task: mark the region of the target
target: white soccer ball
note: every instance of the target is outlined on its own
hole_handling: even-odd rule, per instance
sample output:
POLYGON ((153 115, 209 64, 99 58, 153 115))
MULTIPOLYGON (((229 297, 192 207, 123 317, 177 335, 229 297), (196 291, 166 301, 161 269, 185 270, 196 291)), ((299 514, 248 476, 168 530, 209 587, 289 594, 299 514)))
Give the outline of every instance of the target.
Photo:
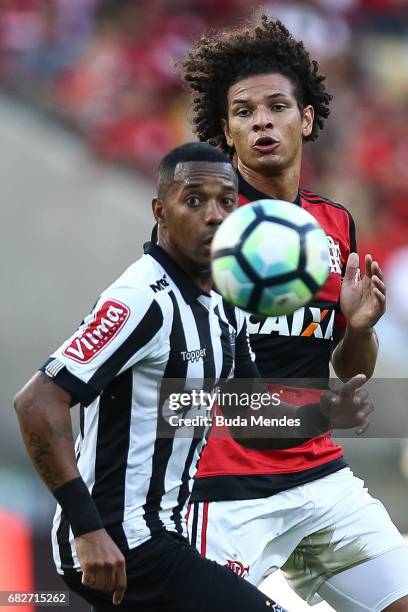
POLYGON ((326 234, 312 215, 299 206, 279 200, 268 200, 264 199, 242 206, 226 218, 217 231, 212 242, 212 272, 215 285, 226 300, 249 312, 265 316, 287 315, 311 301, 327 279, 329 271, 329 256, 326 234))

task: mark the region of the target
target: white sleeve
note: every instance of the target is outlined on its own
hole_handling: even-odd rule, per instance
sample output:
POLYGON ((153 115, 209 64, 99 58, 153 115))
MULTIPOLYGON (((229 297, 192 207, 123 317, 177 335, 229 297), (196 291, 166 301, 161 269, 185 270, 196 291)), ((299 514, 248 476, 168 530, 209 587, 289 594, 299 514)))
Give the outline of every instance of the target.
POLYGON ((163 313, 152 292, 138 288, 120 287, 112 285, 101 296, 91 312, 84 320, 76 332, 59 347, 42 367, 41 370, 72 395, 76 401, 80 401, 86 405, 93 401, 116 375, 150 355, 157 343, 157 337, 163 325, 163 313))

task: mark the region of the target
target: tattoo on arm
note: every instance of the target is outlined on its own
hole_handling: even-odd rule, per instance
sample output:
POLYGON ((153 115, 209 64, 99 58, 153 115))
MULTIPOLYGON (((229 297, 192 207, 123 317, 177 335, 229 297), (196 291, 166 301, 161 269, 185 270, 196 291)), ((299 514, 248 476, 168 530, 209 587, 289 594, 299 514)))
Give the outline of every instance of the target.
POLYGON ((38 434, 31 432, 28 435, 28 445, 30 449, 30 454, 39 473, 47 486, 52 490, 58 487, 62 484, 58 475, 48 462, 49 459, 52 454, 50 444, 42 441, 38 434))
POLYGON ((47 420, 47 425, 50 435, 58 438, 63 439, 70 441, 74 443, 73 439, 72 430, 71 426, 69 424, 61 423, 51 423, 47 420))

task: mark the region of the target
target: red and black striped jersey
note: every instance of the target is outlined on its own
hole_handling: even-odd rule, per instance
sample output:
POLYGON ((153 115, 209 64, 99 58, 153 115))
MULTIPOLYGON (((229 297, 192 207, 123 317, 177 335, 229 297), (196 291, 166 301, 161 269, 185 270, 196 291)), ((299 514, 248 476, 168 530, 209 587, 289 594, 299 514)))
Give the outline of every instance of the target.
MULTIPOLYGON (((330 356, 333 346, 333 328, 345 328, 346 321, 340 310, 339 303, 341 283, 349 253, 356 251, 355 225, 351 215, 343 206, 306 189, 300 189, 295 203, 311 213, 326 232, 330 257, 330 270, 328 279, 312 302, 289 316, 271 317, 248 316, 248 328, 252 348, 256 357, 256 363, 263 378, 278 379, 282 399, 296 405, 300 405, 318 400, 321 390, 328 385, 330 356)), ((231 438, 227 432, 213 431, 207 445, 202 451, 192 497, 192 501, 205 501, 225 499, 247 499, 268 496, 274 493, 318 478, 338 470, 345 466, 341 447, 333 442, 332 436, 328 434, 314 438, 294 448, 280 451, 258 451, 245 448, 231 438)), ((256 190, 240 177, 240 205, 270 197, 256 190)))

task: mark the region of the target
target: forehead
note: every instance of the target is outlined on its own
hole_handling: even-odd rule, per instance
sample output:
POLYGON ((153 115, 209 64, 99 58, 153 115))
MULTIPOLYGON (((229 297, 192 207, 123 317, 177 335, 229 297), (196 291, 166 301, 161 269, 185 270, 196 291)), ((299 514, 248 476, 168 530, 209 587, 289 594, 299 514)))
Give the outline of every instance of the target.
POLYGON ((241 80, 231 86, 228 91, 228 99, 229 105, 241 99, 254 100, 263 99, 269 96, 280 94, 294 98, 294 86, 291 80, 287 77, 278 73, 267 74, 252 76, 241 80))
POLYGON ((176 165, 174 173, 174 182, 183 182, 186 187, 191 183, 204 183, 210 180, 217 180, 223 183, 232 184, 234 187, 237 183, 237 176, 232 166, 227 162, 215 162, 193 161, 191 162, 181 162, 176 165))

